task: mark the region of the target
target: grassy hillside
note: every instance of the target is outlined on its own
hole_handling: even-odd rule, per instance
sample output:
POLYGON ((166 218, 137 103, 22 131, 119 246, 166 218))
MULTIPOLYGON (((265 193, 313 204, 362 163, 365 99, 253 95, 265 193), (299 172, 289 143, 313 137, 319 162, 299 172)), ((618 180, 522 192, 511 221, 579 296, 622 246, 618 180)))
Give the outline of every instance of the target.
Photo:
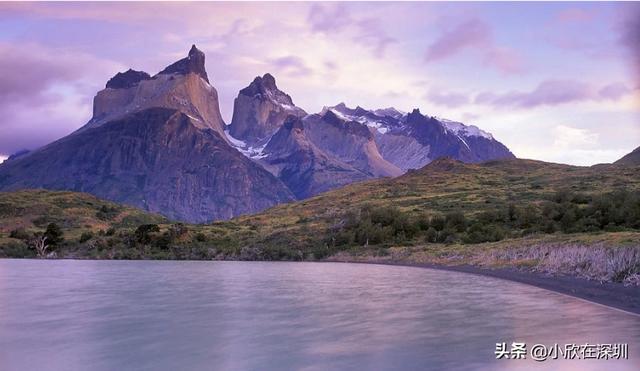
POLYGON ((14 230, 23 228, 29 233, 43 233, 48 223, 57 223, 63 232, 66 241, 55 248, 57 256, 106 258, 302 260, 346 255, 356 258, 385 258, 478 263, 490 255, 498 263, 504 259, 492 252, 499 250, 504 252, 515 246, 564 246, 569 245, 632 248, 632 254, 626 258, 624 278, 640 270, 640 168, 606 165, 579 167, 526 160, 495 161, 483 164, 465 164, 445 158, 395 179, 382 179, 355 184, 303 201, 274 207, 262 213, 206 225, 187 225, 162 221, 159 217, 99 200, 87 195, 64 192, 29 191, 13 193, 0 193, 0 241, 11 248, 0 251, 4 256, 17 256, 16 245, 28 246, 29 240, 14 230), (118 209, 108 219, 110 207, 118 209))
POLYGON ((8 249, 14 254, 24 253, 29 256, 36 255, 34 251, 26 246, 34 235, 45 231, 49 224, 55 224, 61 228, 66 245, 74 245, 84 233, 86 237, 90 235, 105 235, 119 229, 131 229, 146 223, 167 223, 166 219, 158 215, 146 213, 135 208, 120 205, 99 199, 89 194, 63 191, 26 190, 14 192, 0 192, 0 246, 4 246, 5 255, 8 249))
MULTIPOLYGON (((384 179, 356 184, 300 202, 278 206, 260 214, 238 218, 232 222, 219 224, 236 228, 246 233, 253 231, 267 245, 270 240, 282 238, 302 247, 311 245, 334 234, 348 223, 353 214, 362 214, 364 208, 374 211, 381 210, 387 215, 399 214, 398 218, 424 224, 428 220, 437 217, 462 213, 468 221, 492 213, 509 212, 510 207, 520 214, 532 211, 540 219, 544 205, 556 201, 580 208, 602 195, 623 191, 634 193, 637 201, 637 193, 640 188, 640 173, 637 168, 602 166, 592 168, 553 164, 527 160, 511 160, 472 165, 445 159, 437 161, 420 170, 414 171, 396 179, 384 179)), ((552 232, 559 231, 562 227, 558 224, 552 232)), ((418 236, 414 242, 425 242, 418 236)), ((518 231, 527 234, 526 227, 518 231)))

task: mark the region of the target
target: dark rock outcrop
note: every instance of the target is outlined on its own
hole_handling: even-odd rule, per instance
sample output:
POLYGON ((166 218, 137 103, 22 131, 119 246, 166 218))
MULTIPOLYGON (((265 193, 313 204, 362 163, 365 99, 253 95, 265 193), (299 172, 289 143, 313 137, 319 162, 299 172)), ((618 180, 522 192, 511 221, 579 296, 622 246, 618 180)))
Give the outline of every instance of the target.
POLYGON ((170 65, 160 72, 159 75, 166 74, 179 74, 186 75, 190 73, 194 73, 204 79, 209 84, 209 79, 205 67, 205 56, 203 52, 198 49, 195 45, 192 45, 187 57, 176 62, 170 65))
POLYGON ((106 83, 106 88, 117 89, 125 89, 130 88, 137 85, 141 81, 150 79, 151 77, 148 73, 141 71, 137 71, 130 69, 125 72, 119 72, 112 78, 106 83))

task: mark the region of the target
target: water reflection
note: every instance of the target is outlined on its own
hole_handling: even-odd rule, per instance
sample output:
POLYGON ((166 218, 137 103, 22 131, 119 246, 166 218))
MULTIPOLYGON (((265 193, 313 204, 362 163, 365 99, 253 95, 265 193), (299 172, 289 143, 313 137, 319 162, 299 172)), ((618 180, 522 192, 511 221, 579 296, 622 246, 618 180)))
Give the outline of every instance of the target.
POLYGON ((480 370, 543 369, 595 369, 640 370, 640 361, 636 358, 624 362, 606 361, 549 361, 541 363, 517 360, 495 360, 495 343, 517 341, 529 343, 630 343, 630 358, 640 339, 640 317, 524 285, 466 274, 400 267, 318 263, 145 262, 76 261, 34 261, 0 260, 0 370, 99 370, 134 369, 138 370, 245 369, 276 370, 377 369, 476 369, 480 370))

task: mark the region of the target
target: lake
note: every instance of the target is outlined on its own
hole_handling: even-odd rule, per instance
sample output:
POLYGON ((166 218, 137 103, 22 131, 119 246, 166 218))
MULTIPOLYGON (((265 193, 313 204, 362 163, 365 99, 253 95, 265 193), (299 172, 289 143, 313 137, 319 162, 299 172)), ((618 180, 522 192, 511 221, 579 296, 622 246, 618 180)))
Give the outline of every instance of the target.
POLYGON ((523 369, 640 370, 640 317, 581 300, 521 284, 469 274, 408 267, 331 263, 124 261, 23 260, 0 260, 0 370, 352 370, 519 370, 523 369), (530 359, 496 359, 496 342, 536 344, 629 343, 629 360, 550 360, 538 363, 530 359))

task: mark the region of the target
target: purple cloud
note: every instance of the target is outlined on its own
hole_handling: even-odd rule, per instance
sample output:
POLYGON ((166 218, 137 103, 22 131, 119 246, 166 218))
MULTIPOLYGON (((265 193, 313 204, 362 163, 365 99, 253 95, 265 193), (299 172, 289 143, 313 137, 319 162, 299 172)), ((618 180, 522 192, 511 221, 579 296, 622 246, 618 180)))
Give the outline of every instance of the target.
POLYGON ((22 149, 31 149, 36 148, 69 133, 83 124, 91 113, 91 99, 97 90, 101 88, 108 77, 120 69, 118 65, 107 61, 103 61, 86 54, 60 50, 51 50, 36 44, 15 44, 4 43, 0 45, 0 68, 3 72, 0 76, 0 115, 4 118, 0 123, 0 154, 8 155, 22 149))
POLYGON ((480 51, 484 64, 497 70, 507 74, 522 73, 524 69, 522 58, 512 49, 496 45, 493 36, 492 28, 482 20, 476 18, 464 22, 440 35, 427 49, 425 56, 425 61, 429 63, 439 61, 453 56, 467 49, 476 49, 480 51))
POLYGON ((631 90, 625 84, 621 83, 612 83, 601 88, 598 92, 598 96, 603 99, 612 100, 617 100, 631 92, 631 90))
POLYGON ((307 19, 311 27, 312 31, 330 33, 340 31, 352 24, 352 20, 350 15, 345 6, 341 4, 332 7, 314 4, 310 9, 307 19))
POLYGON ((502 94, 497 94, 489 92, 484 92, 477 95, 474 101, 477 104, 491 105, 497 107, 533 108, 546 105, 551 106, 575 102, 594 100, 617 100, 632 91, 622 83, 609 84, 598 90, 589 84, 573 80, 546 80, 541 83, 534 89, 528 92, 514 91, 502 94))
POLYGON ((293 77, 307 76, 312 74, 312 71, 305 63, 300 57, 290 55, 274 59, 271 62, 274 67, 281 72, 293 77))
POLYGON ((430 89, 425 98, 434 103, 438 105, 447 107, 452 108, 458 107, 469 103, 470 101, 469 97, 465 94, 452 92, 445 92, 440 90, 434 89, 430 89))
POLYGON ((398 41, 391 37, 387 36, 386 32, 382 29, 381 24, 377 19, 370 18, 358 22, 357 24, 359 31, 358 35, 353 40, 363 45, 372 46, 374 55, 379 58, 383 57, 387 47, 392 44, 398 41))
POLYGON ((429 62, 441 60, 449 57, 469 47, 488 46, 491 42, 492 37, 490 27, 485 23, 478 19, 472 19, 460 24, 454 28, 445 32, 439 36, 437 40, 428 47, 425 57, 425 61, 429 62))
POLYGON ((371 17, 360 18, 354 17, 344 5, 340 4, 332 6, 314 4, 310 9, 307 18, 313 32, 321 32, 326 34, 343 32, 349 30, 353 31, 354 34, 352 40, 360 45, 370 49, 377 58, 382 58, 388 46, 398 41, 394 38, 390 37, 383 28, 383 23, 380 19, 371 17))
POLYGON ((619 24, 620 34, 620 43, 630 51, 637 74, 637 76, 640 80, 640 4, 636 3, 622 5, 621 19, 619 24))

